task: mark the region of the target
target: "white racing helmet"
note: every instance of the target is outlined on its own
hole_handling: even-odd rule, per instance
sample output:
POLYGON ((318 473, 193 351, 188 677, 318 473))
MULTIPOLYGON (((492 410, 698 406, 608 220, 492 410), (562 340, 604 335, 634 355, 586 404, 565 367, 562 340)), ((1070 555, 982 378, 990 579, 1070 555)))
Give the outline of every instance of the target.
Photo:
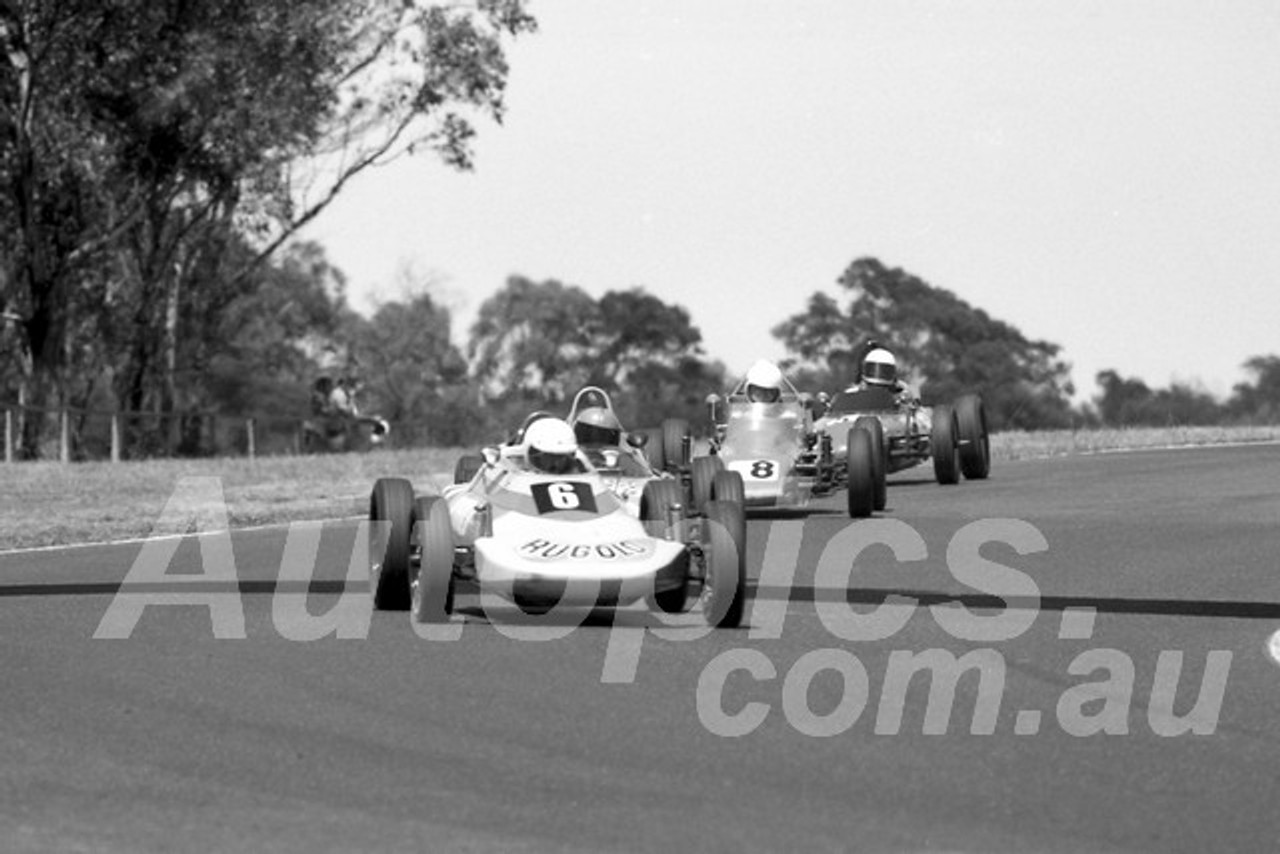
POLYGON ((573 428, 565 421, 559 418, 545 417, 537 420, 529 425, 524 435, 524 443, 527 463, 535 470, 550 474, 566 474, 575 471, 578 445, 573 428))
POLYGON ((868 352, 864 359, 861 370, 863 380, 870 384, 888 386, 894 384, 897 378, 896 367, 896 360, 892 353, 882 348, 876 348, 868 352))
POLYGON ((774 403, 781 398, 783 379, 780 369, 774 364, 766 360, 758 360, 748 371, 746 377, 746 391, 748 399, 754 402, 774 403))

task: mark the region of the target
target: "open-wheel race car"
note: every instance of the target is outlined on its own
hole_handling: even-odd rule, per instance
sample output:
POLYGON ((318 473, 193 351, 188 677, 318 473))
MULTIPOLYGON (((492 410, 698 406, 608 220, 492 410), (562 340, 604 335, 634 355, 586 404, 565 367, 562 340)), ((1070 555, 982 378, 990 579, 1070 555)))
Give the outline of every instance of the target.
POLYGON ((990 450, 985 407, 979 394, 964 394, 952 405, 925 406, 912 397, 898 394, 886 387, 869 386, 840 392, 829 401, 826 412, 815 423, 815 429, 831 437, 833 452, 838 461, 846 458, 851 448, 842 437, 849 436, 851 428, 861 428, 871 434, 875 461, 889 472, 896 472, 932 460, 936 481, 941 484, 957 484, 961 475, 968 479, 985 479, 990 473, 990 450))
MULTIPOLYGON (((711 470, 691 458, 693 439, 687 421, 679 418, 664 419, 656 439, 645 432, 632 432, 624 429, 614 409, 610 395, 598 386, 586 386, 575 395, 566 419, 574 431, 580 450, 609 487, 638 518, 645 485, 654 479, 673 480, 685 510, 696 516, 713 496, 739 503, 743 502, 743 487, 739 476, 722 471, 722 464, 711 470)), ((469 454, 458 458, 454 473, 454 484, 469 483, 485 462, 480 454, 469 454)), ((550 415, 545 412, 535 412, 529 419, 550 415)))
POLYGON ((533 614, 555 607, 625 606, 644 599, 659 611, 678 614, 700 601, 709 624, 734 628, 742 623, 745 604, 745 518, 741 504, 721 499, 707 502, 696 515, 690 512, 679 480, 656 477, 645 482, 636 512, 631 511, 587 454, 576 446, 571 428, 562 420, 545 416, 526 423, 511 443, 484 449, 481 464, 468 481, 445 486, 440 495, 418 496, 406 478, 381 478, 375 483, 370 502, 370 520, 390 524, 384 553, 371 555, 371 591, 376 609, 410 609, 415 622, 448 621, 459 585, 494 594, 533 614), (563 461, 549 467, 541 458, 549 444, 562 448, 563 461))
MULTIPOLYGON (((699 492, 699 484, 709 482, 718 467, 740 474, 744 487, 743 499, 748 507, 804 507, 814 498, 827 495, 843 486, 848 488, 848 512, 851 517, 869 516, 875 510, 884 509, 884 470, 874 465, 869 436, 853 438, 854 453, 837 460, 830 434, 815 429, 809 402, 782 374, 769 371, 770 381, 778 392, 772 400, 752 400, 750 374, 725 398, 711 394, 707 400, 714 429, 710 457, 694 461, 692 476, 695 494, 699 492)), ((845 437, 841 447, 849 447, 849 437, 845 437)))

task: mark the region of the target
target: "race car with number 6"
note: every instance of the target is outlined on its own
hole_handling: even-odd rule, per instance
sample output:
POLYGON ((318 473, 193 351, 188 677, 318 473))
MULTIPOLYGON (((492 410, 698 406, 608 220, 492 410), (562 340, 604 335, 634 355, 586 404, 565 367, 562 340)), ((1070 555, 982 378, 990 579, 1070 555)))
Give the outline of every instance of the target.
POLYGON ((525 425, 508 444, 484 449, 482 464, 469 481, 446 486, 439 495, 417 497, 409 480, 383 477, 376 482, 370 500, 370 519, 386 533, 386 548, 371 547, 371 589, 376 609, 410 609, 415 622, 448 621, 459 587, 495 594, 532 614, 556 607, 624 606, 643 599, 662 612, 681 613, 700 601, 709 624, 732 628, 742 622, 745 596, 745 522, 742 505, 722 500, 709 502, 700 516, 689 516, 677 481, 657 478, 644 485, 639 518, 627 509, 579 446, 570 425, 548 415, 525 425))

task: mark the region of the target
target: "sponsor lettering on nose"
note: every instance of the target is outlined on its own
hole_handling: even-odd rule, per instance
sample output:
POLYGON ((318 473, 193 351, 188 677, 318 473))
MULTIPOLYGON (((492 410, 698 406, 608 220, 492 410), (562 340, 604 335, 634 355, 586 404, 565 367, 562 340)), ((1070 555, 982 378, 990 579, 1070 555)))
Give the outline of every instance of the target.
POLYGON ((534 538, 517 547, 517 552, 523 556, 535 560, 618 560, 645 556, 652 552, 653 547, 650 542, 640 539, 627 539, 603 543, 583 544, 562 543, 542 538, 534 538))

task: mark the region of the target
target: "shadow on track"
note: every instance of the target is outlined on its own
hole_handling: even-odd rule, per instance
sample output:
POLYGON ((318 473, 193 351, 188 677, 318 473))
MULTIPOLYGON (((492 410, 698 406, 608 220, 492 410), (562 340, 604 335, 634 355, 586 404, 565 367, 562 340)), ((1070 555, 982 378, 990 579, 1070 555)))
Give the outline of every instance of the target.
MULTIPOLYGON (((958 604, 976 610, 1031 609, 1043 611, 1062 611, 1070 609, 1092 609, 1101 613, 1241 619, 1280 619, 1280 603, 1221 600, 1194 600, 1077 596, 1009 597, 972 593, 958 593, 902 588, 886 588, 841 590, 800 585, 791 587, 763 586, 748 581, 751 599, 785 600, 796 603, 837 602, 864 605, 880 605, 892 597, 913 600, 917 608, 938 604, 958 604)), ((235 592, 244 595, 272 595, 276 593, 339 594, 368 591, 367 583, 338 580, 315 580, 308 582, 240 581, 235 584, 197 581, 164 583, 124 584, 118 582, 21 584, 0 585, 0 598, 116 595, 120 593, 202 593, 235 592)), ((628 613, 627 609, 593 609, 587 624, 608 624, 616 615, 628 613)), ((545 617, 525 614, 512 605, 506 619, 540 621, 545 617)), ((460 607, 459 612, 482 617, 479 609, 460 607)), ((648 612, 636 611, 638 618, 648 612)), ((464 587, 459 593, 472 592, 464 587)))
POLYGON ((1258 602, 1076 596, 1011 597, 1007 599, 994 595, 953 593, 911 589, 853 589, 849 590, 821 589, 799 585, 790 588, 752 585, 752 599, 782 599, 794 602, 846 602, 851 604, 880 605, 892 597, 912 599, 918 607, 940 604, 960 604, 972 609, 1002 610, 1006 608, 1046 611, 1062 611, 1070 609, 1093 609, 1098 612, 1138 615, 1182 616, 1239 619, 1280 619, 1280 603, 1258 602))

